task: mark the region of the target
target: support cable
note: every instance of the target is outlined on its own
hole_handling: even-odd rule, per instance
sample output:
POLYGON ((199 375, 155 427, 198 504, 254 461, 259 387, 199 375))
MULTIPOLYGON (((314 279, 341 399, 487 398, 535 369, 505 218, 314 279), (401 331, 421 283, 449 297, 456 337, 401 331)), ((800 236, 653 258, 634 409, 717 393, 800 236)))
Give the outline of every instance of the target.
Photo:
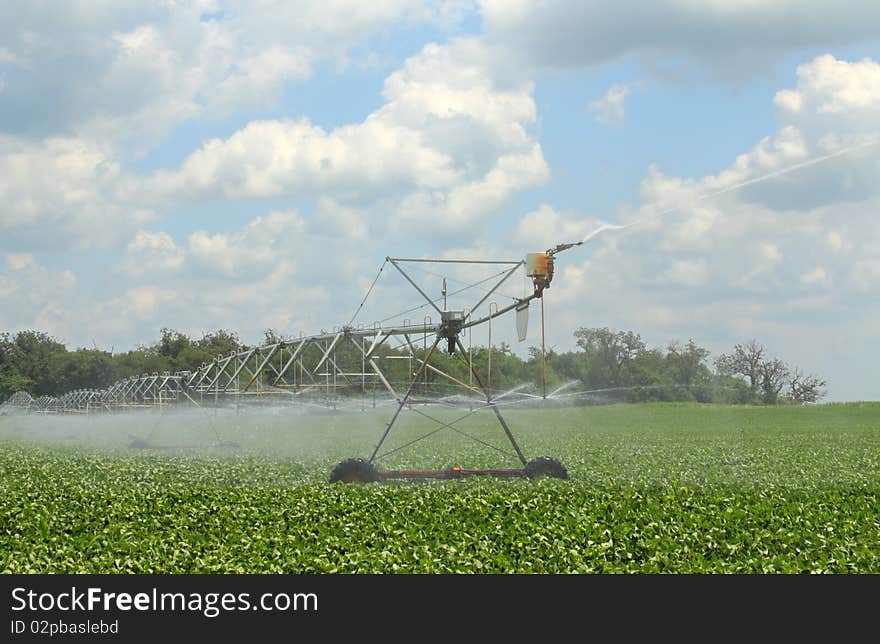
MULTIPOLYGON (((493 445, 486 443, 472 436, 471 436, 452 426, 457 423, 482 410, 489 409, 485 405, 470 411, 449 423, 445 423, 429 416, 423 412, 418 412, 441 424, 441 426, 421 436, 399 446, 389 450, 377 457, 377 460, 381 460, 390 455, 400 451, 430 437, 448 427, 455 431, 475 440, 509 457, 515 457, 515 455, 505 451, 493 445)), ((411 411, 419 411, 410 406, 411 411)))
POLYGON ((357 316, 360 312, 371 293, 382 273, 384 268, 388 261, 386 257, 386 259, 381 266, 377 274, 367 292, 362 301, 349 322, 348 326, 352 325, 357 316))
MULTIPOLYGON (((450 297, 459 294, 478 285, 497 278, 505 274, 508 271, 504 271, 488 277, 473 284, 466 286, 447 295, 450 297)), ((398 313, 379 321, 381 323, 382 323, 419 310, 430 305, 426 303, 398 313)), ((443 298, 436 298, 433 302, 438 302, 443 298)))
MULTIPOLYGON (((411 269, 434 277, 443 278, 454 284, 464 285, 463 289, 450 294, 455 295, 471 288, 476 288, 486 293, 491 293, 490 289, 480 286, 480 284, 504 275, 509 271, 503 271, 492 275, 475 283, 470 284, 464 281, 421 268, 414 266, 411 269)), ((516 297, 499 291, 497 295, 516 301, 520 299, 516 297)), ((514 268, 520 268, 518 266, 514 268)))

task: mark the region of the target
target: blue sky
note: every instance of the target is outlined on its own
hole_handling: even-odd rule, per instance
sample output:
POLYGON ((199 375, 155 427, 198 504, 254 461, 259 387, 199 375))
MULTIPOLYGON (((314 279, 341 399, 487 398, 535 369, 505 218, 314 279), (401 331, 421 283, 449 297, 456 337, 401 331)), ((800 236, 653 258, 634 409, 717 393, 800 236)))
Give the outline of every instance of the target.
MULTIPOLYGON (((268 327, 293 336, 346 323, 385 256, 513 258, 584 236, 603 222, 641 224, 601 234, 587 246, 560 256, 560 270, 547 298, 549 344, 571 350, 577 326, 603 326, 639 332, 652 347, 691 338, 718 354, 754 337, 791 365, 826 378, 831 400, 877 399, 880 244, 880 6, 869 1, 744 3, 731 1, 639 3, 498 0, 259 3, 201 0, 170 5, 129 2, 5 6, 0 34, 0 330, 44 329, 71 345, 124 349, 155 340, 163 326, 195 334, 226 327, 255 342, 268 327)), ((379 320, 419 302, 406 285, 385 274, 362 321, 379 320)), ((535 323, 520 351, 539 342, 535 323)))

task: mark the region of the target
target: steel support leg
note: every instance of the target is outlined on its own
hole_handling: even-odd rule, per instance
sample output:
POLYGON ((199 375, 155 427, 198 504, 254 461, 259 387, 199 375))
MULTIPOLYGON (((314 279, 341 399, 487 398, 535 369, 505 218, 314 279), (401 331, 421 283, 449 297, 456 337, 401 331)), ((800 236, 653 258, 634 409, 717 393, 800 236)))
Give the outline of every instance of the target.
MULTIPOLYGON (((489 392, 483 384, 476 370, 471 366, 472 373, 478 385, 486 396, 487 404, 491 407, 497 418, 502 428, 514 449, 518 457, 524 466, 527 464, 527 460, 519 446, 495 402, 491 400, 489 392)), ((456 343, 462 356, 467 354, 459 338, 456 338, 456 343)))
POLYGON ((427 365, 442 337, 438 334, 419 371, 414 374, 407 390, 403 398, 399 400, 399 404, 388 423, 378 443, 368 461, 372 463, 404 406, 405 406, 421 375, 422 371, 426 371, 427 365))

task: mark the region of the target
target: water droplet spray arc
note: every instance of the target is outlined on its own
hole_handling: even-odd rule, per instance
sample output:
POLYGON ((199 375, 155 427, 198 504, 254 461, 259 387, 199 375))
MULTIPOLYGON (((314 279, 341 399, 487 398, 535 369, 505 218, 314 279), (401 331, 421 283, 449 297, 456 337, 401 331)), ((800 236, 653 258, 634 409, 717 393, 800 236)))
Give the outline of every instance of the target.
POLYGON ((738 190, 748 186, 768 181, 775 178, 849 154, 875 146, 880 145, 880 138, 843 148, 834 152, 812 158, 796 164, 755 177, 735 183, 722 189, 697 196, 685 203, 670 207, 655 213, 640 217, 626 224, 613 224, 600 221, 598 227, 586 235, 577 245, 584 244, 596 238, 603 232, 628 229, 660 218, 664 216, 681 210, 691 204, 700 202, 738 190))

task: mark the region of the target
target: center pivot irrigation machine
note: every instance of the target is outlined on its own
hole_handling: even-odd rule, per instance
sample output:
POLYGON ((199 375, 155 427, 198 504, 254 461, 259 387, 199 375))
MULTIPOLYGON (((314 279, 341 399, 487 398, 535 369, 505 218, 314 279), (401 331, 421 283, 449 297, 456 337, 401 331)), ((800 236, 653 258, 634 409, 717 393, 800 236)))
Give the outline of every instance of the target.
MULTIPOLYGON (((372 408, 383 404, 376 391, 385 388, 392 411, 377 443, 368 458, 352 458, 337 464, 330 473, 330 482, 364 482, 404 479, 455 478, 471 476, 567 478, 567 470, 559 460, 546 456, 527 459, 500 410, 502 406, 531 401, 554 400, 574 395, 565 385, 548 394, 544 358, 544 292, 553 280, 555 254, 585 242, 559 244, 543 252, 529 253, 524 261, 386 258, 349 324, 313 335, 280 340, 259 347, 246 347, 201 365, 197 370, 146 374, 123 379, 104 389, 80 389, 59 397, 43 396, 36 399, 21 391, 0 406, 0 413, 80 414, 151 409, 161 412, 170 407, 228 407, 232 400, 236 409, 255 404, 282 403, 322 409, 367 408, 368 390, 372 395, 372 408), (525 391, 527 384, 502 393, 492 392, 492 329, 495 318, 514 312, 519 341, 526 339, 529 304, 536 299, 541 302, 542 370, 543 391, 539 394, 525 391), (376 465, 384 459, 446 428, 522 464, 516 468, 478 469, 381 469, 376 465), (426 302, 370 325, 354 324, 388 265, 393 266, 426 302), (462 421, 480 411, 491 411, 513 450, 501 448, 460 428, 462 421), (430 432, 382 451, 405 410, 436 425, 430 432), (488 326, 487 367, 484 380, 475 368, 471 340, 474 327, 488 326), (524 267, 522 294, 517 298, 498 289, 524 267), (418 323, 402 316, 427 307, 434 308, 418 323), (432 411, 437 407, 462 410, 452 420, 432 411), (447 277, 454 283, 452 275, 469 280, 451 293, 447 288, 447 277), (442 280, 441 297, 433 298, 427 294, 442 280), (512 302, 500 307, 492 296, 508 298, 512 302), (431 271, 441 265, 447 276, 431 271), (422 285, 412 276, 418 272, 422 285), (440 359, 444 350, 450 358, 440 359), (467 350, 461 337, 468 338, 467 350), (447 395, 432 395, 439 390, 447 395)), ((159 449, 148 438, 134 437, 128 446, 133 449, 159 449)), ((236 441, 223 441, 205 447, 232 447, 236 441)))
MULTIPOLYGON (((543 252, 529 253, 525 260, 504 261, 498 260, 409 259, 387 257, 379 274, 390 262, 440 316, 439 323, 400 326, 376 331, 371 344, 364 356, 397 404, 369 458, 351 458, 336 464, 330 475, 330 482, 371 482, 392 479, 448 479, 478 475, 537 478, 542 477, 568 478, 567 469, 558 459, 547 456, 527 459, 500 410, 490 388, 480 377, 471 360, 467 362, 471 385, 431 365, 431 358, 441 345, 451 355, 456 355, 463 360, 471 352, 464 347, 461 338, 463 332, 484 324, 491 325, 494 318, 515 311, 519 339, 524 341, 527 330, 529 304, 536 299, 541 300, 542 358, 544 354, 544 317, 543 294, 553 281, 555 254, 583 243, 577 242, 558 245, 543 252), (442 429, 449 428, 497 450, 497 448, 457 429, 455 424, 471 415, 474 410, 450 422, 433 417, 413 405, 413 396, 429 371, 449 381, 469 394, 482 397, 482 409, 490 408, 523 467, 516 468, 466 469, 457 466, 445 469, 379 469, 375 464, 377 460, 397 449, 382 453, 382 448, 404 409, 409 408, 439 425, 433 431, 403 446, 407 446, 442 429), (442 309, 404 269, 405 264, 499 265, 504 267, 482 297, 467 309, 447 309, 446 279, 443 280, 442 309), (402 338, 411 355, 415 355, 412 338, 416 334, 433 337, 433 343, 427 344, 402 396, 395 390, 373 358, 376 348, 394 336, 402 338), (475 311, 522 267, 526 267, 526 277, 531 278, 532 292, 504 307, 490 306, 488 315, 475 316, 475 311)), ((546 399, 546 367, 544 363, 542 372, 543 395, 546 399)), ((346 327, 341 335, 350 334, 354 331, 346 327)))

